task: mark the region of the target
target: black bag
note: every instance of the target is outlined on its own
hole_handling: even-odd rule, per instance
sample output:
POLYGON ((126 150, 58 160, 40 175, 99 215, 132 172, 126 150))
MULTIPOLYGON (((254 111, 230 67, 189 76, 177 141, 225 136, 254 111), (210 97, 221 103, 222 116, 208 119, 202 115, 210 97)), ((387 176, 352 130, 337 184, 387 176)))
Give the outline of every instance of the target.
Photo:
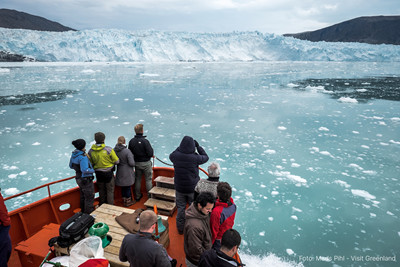
POLYGON ((73 244, 77 242, 84 237, 94 223, 94 217, 86 213, 78 212, 61 224, 59 231, 59 235, 56 242, 61 247, 68 247, 73 244))

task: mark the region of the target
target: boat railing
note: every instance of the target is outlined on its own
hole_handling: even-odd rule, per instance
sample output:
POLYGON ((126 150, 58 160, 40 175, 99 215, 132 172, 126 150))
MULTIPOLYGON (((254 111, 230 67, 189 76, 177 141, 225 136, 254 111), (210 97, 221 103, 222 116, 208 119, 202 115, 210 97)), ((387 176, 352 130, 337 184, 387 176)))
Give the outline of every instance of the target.
MULTIPOLYGON (((162 163, 168 166, 174 167, 173 166, 173 164, 168 163, 160 159, 156 156, 153 156, 153 166, 155 166, 154 163, 154 159, 156 159, 162 163)), ((205 170, 200 167, 198 167, 199 169, 200 170, 205 174, 208 176, 208 174, 205 170)))
POLYGON ((52 194, 51 196, 50 186, 55 184, 70 180, 75 178, 75 176, 73 176, 59 180, 47 183, 32 189, 16 194, 9 197, 4 198, 4 202, 5 201, 24 195, 30 193, 34 191, 36 191, 45 187, 47 187, 48 195, 51 200, 52 194))

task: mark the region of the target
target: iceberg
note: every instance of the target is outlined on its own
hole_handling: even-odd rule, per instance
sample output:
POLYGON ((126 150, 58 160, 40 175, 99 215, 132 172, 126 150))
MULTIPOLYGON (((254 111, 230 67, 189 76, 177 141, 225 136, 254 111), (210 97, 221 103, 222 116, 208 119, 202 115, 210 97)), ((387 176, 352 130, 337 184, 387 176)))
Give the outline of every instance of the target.
POLYGON ((374 45, 358 43, 347 43, 311 42, 274 34, 265 34, 258 32, 204 33, 182 32, 167 32, 151 30, 143 31, 111 30, 102 29, 78 31, 56 32, 38 31, 0 28, 0 51, 21 55, 38 61, 53 62, 180 62, 191 62, 195 61, 206 62, 264 61, 356 61, 379 62, 400 62, 400 46, 392 45, 374 45))

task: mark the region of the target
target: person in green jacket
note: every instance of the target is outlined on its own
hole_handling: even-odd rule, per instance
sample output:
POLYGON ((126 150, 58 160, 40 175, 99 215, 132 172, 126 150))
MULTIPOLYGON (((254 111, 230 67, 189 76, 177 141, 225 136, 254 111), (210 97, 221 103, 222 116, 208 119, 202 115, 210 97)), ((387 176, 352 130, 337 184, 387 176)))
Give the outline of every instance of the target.
POLYGON ((104 144, 105 139, 105 135, 101 132, 97 132, 94 136, 96 144, 92 145, 92 146, 88 153, 91 162, 95 171, 98 186, 99 190, 99 204, 107 203, 112 205, 114 202, 114 187, 115 183, 114 174, 114 166, 119 163, 119 159, 116 154, 114 150, 110 147, 104 144))

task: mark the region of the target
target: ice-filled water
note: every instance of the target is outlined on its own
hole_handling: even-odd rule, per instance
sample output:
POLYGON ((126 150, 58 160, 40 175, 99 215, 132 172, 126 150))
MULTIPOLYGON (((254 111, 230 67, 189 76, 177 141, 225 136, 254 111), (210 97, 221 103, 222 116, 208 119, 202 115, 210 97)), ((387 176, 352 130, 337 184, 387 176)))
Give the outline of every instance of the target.
MULTIPOLYGON (((106 145, 115 146, 118 136, 133 137, 133 125, 141 121, 158 157, 169 162, 168 155, 177 147, 183 135, 191 135, 204 147, 212 161, 218 161, 222 167, 221 180, 229 182, 234 188, 233 197, 238 206, 235 227, 242 235, 241 254, 249 266, 397 266, 400 255, 400 187, 399 183, 400 159, 400 63, 342 62, 270 62, 173 63, 0 63, 0 70, 0 174, 0 183, 3 195, 8 196, 47 182, 75 175, 68 167, 72 139, 81 138, 92 143, 94 133, 102 130, 106 135, 106 145)), ((10 210, 45 196, 48 192, 44 190, 6 203, 10 210)), ((63 189, 55 186, 51 188, 56 192, 63 189)), ((156 166, 165 166, 157 161, 156 166)))

